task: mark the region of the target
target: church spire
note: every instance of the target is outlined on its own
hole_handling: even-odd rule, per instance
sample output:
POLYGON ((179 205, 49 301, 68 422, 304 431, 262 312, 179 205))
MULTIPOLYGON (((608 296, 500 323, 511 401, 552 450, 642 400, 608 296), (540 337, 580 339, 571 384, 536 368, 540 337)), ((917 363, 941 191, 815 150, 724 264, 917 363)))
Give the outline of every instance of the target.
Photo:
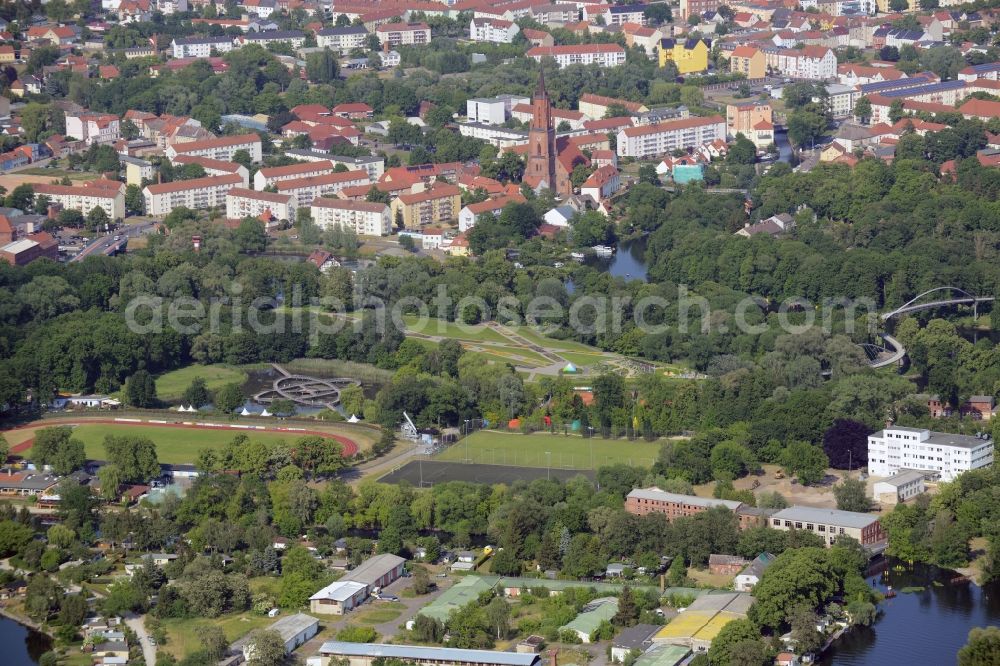
POLYGON ((535 93, 535 98, 544 98, 548 97, 547 91, 545 86, 544 75, 544 68, 540 66, 539 76, 537 85, 535 93))

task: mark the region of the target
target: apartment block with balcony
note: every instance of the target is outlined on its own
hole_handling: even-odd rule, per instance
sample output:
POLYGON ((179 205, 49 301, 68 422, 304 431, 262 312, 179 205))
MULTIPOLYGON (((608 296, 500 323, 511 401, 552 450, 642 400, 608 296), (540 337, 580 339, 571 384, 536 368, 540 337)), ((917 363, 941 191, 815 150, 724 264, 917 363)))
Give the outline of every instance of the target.
POLYGON ((401 218, 405 229, 419 230, 427 226, 452 223, 457 218, 461 208, 461 190, 458 186, 442 183, 438 183, 426 190, 414 193, 402 194, 392 202, 392 213, 395 219, 401 218))

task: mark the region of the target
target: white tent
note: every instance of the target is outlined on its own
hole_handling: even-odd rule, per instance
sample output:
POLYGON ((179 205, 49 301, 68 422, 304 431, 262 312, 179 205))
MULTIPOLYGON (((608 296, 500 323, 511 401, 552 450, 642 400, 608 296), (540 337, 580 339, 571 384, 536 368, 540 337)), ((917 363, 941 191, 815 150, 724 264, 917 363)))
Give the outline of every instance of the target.
POLYGON ((195 412, 199 411, 192 405, 189 405, 186 409, 185 411, 190 412, 195 412))
POLYGON ((252 415, 252 411, 251 413, 246 407, 244 407, 239 415, 244 416, 248 416, 252 415))
POLYGON ((181 412, 185 412, 186 410, 184 406, 182 405, 181 405, 177 407, 176 411, 181 412))
POLYGON ((360 419, 355 415, 353 413, 347 421, 349 423, 357 423, 362 419, 360 419))
POLYGON ((265 407, 260 414, 260 416, 265 417, 273 416, 272 415, 265 407))

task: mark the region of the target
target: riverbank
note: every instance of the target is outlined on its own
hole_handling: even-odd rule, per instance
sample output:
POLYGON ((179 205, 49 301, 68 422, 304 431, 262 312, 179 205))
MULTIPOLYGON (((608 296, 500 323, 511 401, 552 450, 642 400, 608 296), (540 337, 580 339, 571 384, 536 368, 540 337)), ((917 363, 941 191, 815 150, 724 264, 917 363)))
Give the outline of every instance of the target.
POLYGON ((35 622, 29 618, 12 612, 1 604, 0 606, 0 615, 15 622, 44 635, 54 640, 54 636, 46 629, 41 625, 35 622))

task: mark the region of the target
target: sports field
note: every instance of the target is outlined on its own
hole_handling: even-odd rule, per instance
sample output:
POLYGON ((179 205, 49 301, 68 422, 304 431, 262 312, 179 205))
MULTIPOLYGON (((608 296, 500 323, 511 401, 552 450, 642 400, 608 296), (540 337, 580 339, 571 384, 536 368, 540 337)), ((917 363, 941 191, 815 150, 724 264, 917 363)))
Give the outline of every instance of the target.
POLYGON ((222 364, 210 365, 201 365, 195 364, 166 373, 156 378, 155 382, 158 399, 168 402, 178 400, 196 377, 200 377, 205 381, 207 389, 211 391, 231 383, 244 383, 247 379, 247 374, 240 370, 222 364))
POLYGON ((105 455, 103 444, 106 435, 147 437, 156 444, 158 458, 162 463, 177 464, 194 463, 199 450, 206 448, 214 449, 221 448, 242 433, 253 440, 271 443, 282 441, 291 444, 300 437, 318 435, 335 440, 340 444, 345 455, 350 456, 357 452, 360 446, 370 444, 371 436, 355 428, 321 426, 323 430, 300 429, 292 431, 282 431, 272 428, 261 430, 247 428, 198 426, 169 423, 152 424, 136 423, 116 423, 108 421, 96 421, 75 423, 54 421, 4 433, 11 445, 14 453, 28 456, 35 432, 40 428, 63 425, 73 425, 73 436, 84 442, 87 459, 102 460, 105 455))
POLYGON ((528 435, 487 431, 479 431, 442 451, 434 459, 444 461, 469 461, 484 464, 544 468, 595 469, 602 466, 621 463, 634 465, 649 466, 655 461, 661 446, 661 442, 632 441, 582 437, 578 435, 569 435, 542 433, 528 435))

